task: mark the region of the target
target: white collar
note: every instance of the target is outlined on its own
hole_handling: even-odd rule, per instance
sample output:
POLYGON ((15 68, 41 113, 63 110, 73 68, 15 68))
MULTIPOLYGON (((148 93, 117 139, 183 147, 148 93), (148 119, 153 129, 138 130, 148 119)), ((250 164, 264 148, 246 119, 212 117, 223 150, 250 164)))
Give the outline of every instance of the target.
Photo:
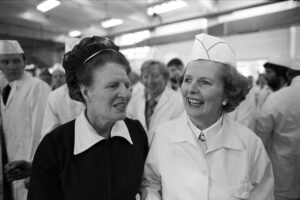
POLYGON ((203 132, 206 140, 206 143, 209 147, 209 145, 213 140, 221 128, 223 123, 223 114, 216 122, 207 128, 203 130, 201 130, 191 121, 189 117, 187 117, 187 122, 192 131, 197 139, 198 139, 201 132, 203 132))
MULTIPOLYGON (((88 121, 83 111, 76 119, 75 122, 75 130, 74 151, 74 155, 76 155, 83 152, 91 147, 95 144, 102 140, 106 139, 105 138, 98 134, 88 121)), ((111 133, 111 137, 119 136, 124 138, 131 144, 133 144, 127 127, 124 121, 120 119, 120 121, 115 122, 112 128, 111 133)))

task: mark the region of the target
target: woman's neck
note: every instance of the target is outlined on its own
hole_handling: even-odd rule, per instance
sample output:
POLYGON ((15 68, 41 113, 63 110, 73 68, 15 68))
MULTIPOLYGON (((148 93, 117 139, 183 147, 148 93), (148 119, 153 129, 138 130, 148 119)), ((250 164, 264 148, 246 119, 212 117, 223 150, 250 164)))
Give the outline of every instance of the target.
POLYGON ((200 130, 204 130, 211 126, 218 121, 219 118, 221 117, 222 113, 219 114, 215 116, 211 117, 204 116, 206 117, 202 119, 190 117, 190 119, 196 127, 200 129, 200 130))
POLYGON ((114 122, 106 120, 100 119, 97 115, 96 117, 93 113, 86 110, 86 117, 89 122, 93 128, 94 128, 98 135, 99 135, 107 139, 109 137, 112 127, 114 123, 114 122))

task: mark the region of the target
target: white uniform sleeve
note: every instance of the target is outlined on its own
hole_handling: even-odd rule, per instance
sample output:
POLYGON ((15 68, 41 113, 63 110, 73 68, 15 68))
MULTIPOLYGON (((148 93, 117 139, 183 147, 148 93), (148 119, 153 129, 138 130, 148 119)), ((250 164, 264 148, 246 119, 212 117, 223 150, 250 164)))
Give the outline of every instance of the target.
POLYGON ((250 178, 252 182, 253 187, 254 187, 250 194, 250 200, 256 200, 260 199, 267 200, 274 200, 274 181, 272 167, 271 162, 263 145, 261 141, 257 140, 256 146, 256 150, 254 156, 254 160, 250 176, 250 178))
POLYGON ((51 90, 51 89, 47 84, 43 82, 38 82, 34 87, 31 94, 31 104, 30 103, 31 111, 31 129, 33 132, 34 137, 33 142, 33 146, 30 158, 31 161, 32 159, 36 149, 40 141, 41 132, 43 120, 44 113, 48 96, 51 90))
POLYGON ((272 96, 269 96, 269 97, 263 105, 261 111, 260 111, 256 120, 256 124, 255 133, 262 139, 263 143, 265 146, 267 145, 270 138, 272 136, 273 130, 275 126, 275 122, 274 117, 276 113, 276 108, 273 106, 276 104, 274 104, 272 96))
POLYGON ((47 102, 44 116, 42 129, 41 134, 41 139, 48 133, 61 124, 59 120, 59 118, 57 112, 55 108, 55 104, 53 100, 54 100, 55 97, 52 92, 51 94, 50 92, 47 102))
POLYGON ((161 193, 162 188, 161 183, 161 179, 159 169, 159 161, 157 152, 158 150, 157 137, 154 137, 152 144, 151 144, 149 152, 146 160, 142 182, 141 191, 141 200, 162 200, 161 193))

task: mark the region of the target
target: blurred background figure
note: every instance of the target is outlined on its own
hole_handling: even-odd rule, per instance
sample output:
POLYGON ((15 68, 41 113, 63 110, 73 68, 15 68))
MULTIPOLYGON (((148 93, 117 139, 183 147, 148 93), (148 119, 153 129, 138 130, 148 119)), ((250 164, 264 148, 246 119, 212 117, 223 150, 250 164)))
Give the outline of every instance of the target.
POLYGON ((131 71, 128 76, 130 80, 132 85, 131 84, 132 90, 132 97, 130 98, 134 98, 137 95, 144 92, 145 87, 144 86, 141 82, 140 80, 140 76, 136 73, 137 72, 131 71))
POLYGON ((264 87, 265 87, 266 83, 265 75, 263 74, 259 74, 254 86, 255 98, 256 106, 257 104, 259 94, 264 87))
MULTIPOLYGON (((1 106, 2 122, 4 134, 1 146, 3 155, 2 164, 6 164, 4 168, 5 174, 5 178, 4 183, 9 182, 13 182, 13 196, 14 200, 25 200, 27 195, 27 191, 24 186, 24 182, 21 179, 28 177, 30 173, 30 162, 32 159, 36 148, 40 140, 42 122, 46 103, 50 88, 46 83, 24 72, 25 64, 25 57, 24 52, 20 45, 17 41, 9 40, 0 40, 0 68, 9 83, 4 87, 2 91, 1 106)), ((9 188, 4 191, 4 199, 10 200, 9 188)))
POLYGON ((290 60, 288 55, 278 54, 273 54, 269 56, 268 61, 264 64, 265 72, 265 79, 267 84, 264 87, 261 91, 258 96, 257 105, 257 109, 260 110, 260 109, 270 94, 281 89, 282 88, 287 86, 288 84, 288 80, 286 74, 287 71, 290 64, 290 60))
POLYGON ((251 75, 247 77, 249 86, 251 89, 253 86, 254 80, 253 75, 252 77, 251 75))
POLYGON ((260 113, 257 119, 256 130, 257 135, 260 137, 267 148, 268 153, 272 162, 275 181, 275 200, 296 200, 300 199, 300 151, 300 97, 299 93, 300 89, 300 57, 294 59, 290 67, 287 72, 288 79, 291 83, 291 85, 283 88, 269 95, 269 96, 263 105, 260 113))
POLYGON ((183 111, 183 107, 182 98, 178 92, 176 92, 169 87, 167 85, 169 78, 169 74, 167 66, 163 63, 157 60, 147 60, 142 64, 141 69, 141 80, 145 87, 145 90, 132 98, 128 106, 127 112, 128 116, 134 119, 138 119, 146 130, 147 130, 149 143, 151 143, 154 131, 160 123, 179 117, 183 111))
MULTIPOLYGON (((54 90, 50 92, 47 102, 44 117, 41 134, 42 139, 46 134, 50 132, 55 128, 61 125, 74 119, 84 110, 85 106, 82 102, 76 101, 70 98, 69 91, 68 87, 67 87, 65 75, 65 71, 61 64, 56 63, 51 70, 55 70, 52 73, 53 78, 52 81, 53 81, 52 85, 58 87, 54 90), (57 74, 58 75, 55 79, 54 76, 57 74), (58 86, 61 85, 61 87, 58 86)), ((73 39, 67 40, 65 44, 65 53, 70 52, 81 40, 74 38, 73 39)))
POLYGON ((5 79, 5 75, 1 72, 3 71, 0 71, 0 91, 2 91, 2 89, 6 86, 8 82, 6 78, 5 79))
POLYGON ((167 65, 169 72, 170 77, 169 78, 169 83, 172 89, 176 91, 178 90, 180 85, 179 80, 182 74, 184 69, 184 65, 182 61, 178 58, 172 58, 167 64, 167 65))
POLYGON ((51 86, 52 90, 54 90, 59 87, 66 83, 65 72, 65 71, 60 63, 57 63, 51 68, 52 72, 52 77, 51 86))
POLYGON ((52 76, 48 69, 49 68, 44 68, 39 71, 41 72, 39 72, 37 77, 41 80, 45 82, 50 86, 51 86, 52 82, 52 76))

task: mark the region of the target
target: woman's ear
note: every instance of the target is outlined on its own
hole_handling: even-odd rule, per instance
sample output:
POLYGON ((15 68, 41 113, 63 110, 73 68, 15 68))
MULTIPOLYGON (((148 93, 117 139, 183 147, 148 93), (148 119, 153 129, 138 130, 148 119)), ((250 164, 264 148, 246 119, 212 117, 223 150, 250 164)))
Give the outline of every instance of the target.
POLYGON ((228 103, 228 98, 227 97, 223 97, 222 106, 226 106, 228 103))
POLYGON ((86 103, 90 102, 89 90, 88 89, 86 86, 81 84, 80 86, 80 90, 83 97, 86 103))

